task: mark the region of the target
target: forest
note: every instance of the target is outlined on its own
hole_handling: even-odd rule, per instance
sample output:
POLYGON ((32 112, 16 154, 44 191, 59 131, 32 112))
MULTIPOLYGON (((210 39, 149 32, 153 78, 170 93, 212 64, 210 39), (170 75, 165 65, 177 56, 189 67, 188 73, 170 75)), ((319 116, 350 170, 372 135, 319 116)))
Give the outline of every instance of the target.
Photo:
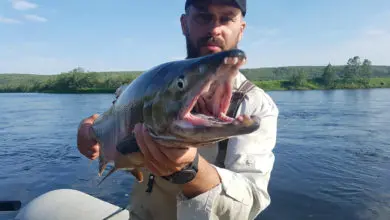
MULTIPOLYGON (((367 59, 361 60, 360 56, 355 56, 348 59, 346 65, 335 65, 329 64, 325 66, 296 66, 241 69, 243 74, 261 88, 268 91, 277 90, 302 90, 325 89, 349 89, 372 88, 390 88, 390 66, 378 66, 372 65, 371 61, 367 59)), ((34 92, 57 93, 112 93, 121 85, 129 83, 144 71, 101 72, 92 72, 78 67, 69 71, 58 74, 49 75, 31 74, 0 74, 0 92, 34 92)))

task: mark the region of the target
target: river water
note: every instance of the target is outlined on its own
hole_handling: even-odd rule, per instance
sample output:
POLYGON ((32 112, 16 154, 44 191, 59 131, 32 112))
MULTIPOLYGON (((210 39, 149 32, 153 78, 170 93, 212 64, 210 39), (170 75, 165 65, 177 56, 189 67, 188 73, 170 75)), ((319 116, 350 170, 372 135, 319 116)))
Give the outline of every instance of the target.
MULTIPOLYGON (((280 112, 277 145, 275 149, 276 160, 270 183, 271 204, 262 214, 259 219, 289 219, 293 220, 316 219, 390 219, 390 89, 372 89, 366 90, 300 91, 274 91, 269 93, 278 105, 280 112)), ((113 175, 98 187, 97 165, 96 161, 91 163, 78 152, 76 146, 76 130, 81 119, 95 112, 100 113, 107 109, 114 97, 110 94, 0 94, 0 200, 21 200, 24 205, 35 197, 50 190, 65 188, 77 189, 120 206, 126 205, 133 178, 120 172, 113 175)), ((0 213, 0 219, 10 216, 0 213)))

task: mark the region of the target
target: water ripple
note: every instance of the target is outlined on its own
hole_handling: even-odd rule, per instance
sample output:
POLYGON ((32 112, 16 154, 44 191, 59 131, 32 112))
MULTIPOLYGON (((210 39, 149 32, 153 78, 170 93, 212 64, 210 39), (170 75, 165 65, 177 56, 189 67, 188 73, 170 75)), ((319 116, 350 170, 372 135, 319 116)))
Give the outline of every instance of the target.
MULTIPOLYGON (((277 146, 274 151, 276 158, 270 184, 271 204, 262 215, 262 219, 300 219, 333 219, 386 219, 390 214, 390 127, 388 123, 390 119, 390 89, 381 90, 344 90, 326 91, 270 92, 271 97, 277 102, 280 112, 277 146)), ((80 190, 117 205, 125 206, 129 199, 128 196, 135 178, 123 172, 116 173, 101 186, 96 186, 100 179, 97 174, 97 161, 91 163, 78 152, 76 145, 76 130, 80 120, 96 112, 103 112, 110 104, 113 98, 111 94, 106 95, 92 94, 0 94, 0 98, 8 103, 0 109, 0 199, 20 199, 24 204, 40 194, 57 188, 72 188, 80 190)))

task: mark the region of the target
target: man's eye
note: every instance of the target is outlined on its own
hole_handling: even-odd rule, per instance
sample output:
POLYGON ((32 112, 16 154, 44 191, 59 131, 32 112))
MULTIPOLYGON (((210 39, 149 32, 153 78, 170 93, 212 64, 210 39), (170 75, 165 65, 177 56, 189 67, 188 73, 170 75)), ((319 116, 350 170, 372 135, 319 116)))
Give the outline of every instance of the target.
POLYGON ((233 21, 233 18, 225 16, 223 18, 222 16, 220 20, 222 20, 220 22, 224 24, 225 23, 232 21, 233 21))
POLYGON ((210 14, 199 14, 195 16, 195 21, 200 24, 206 24, 211 22, 213 18, 214 17, 210 14))

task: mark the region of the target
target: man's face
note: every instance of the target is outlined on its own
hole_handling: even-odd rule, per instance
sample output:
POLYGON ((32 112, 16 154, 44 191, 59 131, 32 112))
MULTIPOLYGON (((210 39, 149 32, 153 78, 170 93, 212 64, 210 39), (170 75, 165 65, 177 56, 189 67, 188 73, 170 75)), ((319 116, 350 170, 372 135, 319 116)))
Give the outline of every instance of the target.
POLYGON ((241 39, 246 24, 243 20, 241 12, 238 8, 225 5, 210 5, 201 7, 196 7, 190 6, 187 14, 182 16, 181 19, 182 31, 186 38, 187 48, 187 58, 192 58, 231 49, 237 48, 238 43, 241 39))

